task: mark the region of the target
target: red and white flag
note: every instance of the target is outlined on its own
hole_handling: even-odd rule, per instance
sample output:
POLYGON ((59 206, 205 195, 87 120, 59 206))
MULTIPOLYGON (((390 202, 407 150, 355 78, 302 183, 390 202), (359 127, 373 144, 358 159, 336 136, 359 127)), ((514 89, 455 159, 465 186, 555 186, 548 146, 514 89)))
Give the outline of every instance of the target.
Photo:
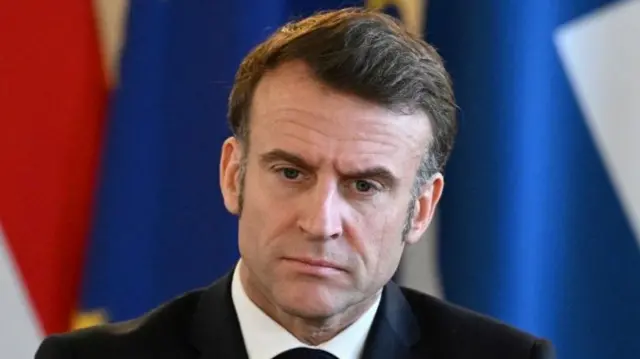
POLYGON ((32 358, 43 335, 69 330, 77 306, 86 240, 89 232, 99 161, 109 81, 108 69, 116 60, 119 27, 106 22, 123 15, 122 6, 125 1, 102 1, 93 3, 85 0, 54 1, 20 0, 0 0, 0 358, 32 358))

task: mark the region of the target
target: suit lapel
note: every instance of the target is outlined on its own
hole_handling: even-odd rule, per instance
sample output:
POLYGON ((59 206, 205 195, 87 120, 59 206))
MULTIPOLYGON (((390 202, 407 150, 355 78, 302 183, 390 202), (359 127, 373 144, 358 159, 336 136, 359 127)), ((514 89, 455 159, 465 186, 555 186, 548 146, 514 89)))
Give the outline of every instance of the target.
POLYGON ((410 306, 398 286, 391 282, 384 287, 383 295, 379 309, 374 320, 365 344, 363 359, 386 359, 390 358, 399 359, 403 359, 414 358, 416 354, 412 352, 412 347, 420 340, 420 331, 410 306))
POLYGON ((192 343, 200 353, 200 359, 248 359, 241 331, 231 296, 231 287, 232 271, 210 286, 202 295, 194 316, 191 334, 192 343))

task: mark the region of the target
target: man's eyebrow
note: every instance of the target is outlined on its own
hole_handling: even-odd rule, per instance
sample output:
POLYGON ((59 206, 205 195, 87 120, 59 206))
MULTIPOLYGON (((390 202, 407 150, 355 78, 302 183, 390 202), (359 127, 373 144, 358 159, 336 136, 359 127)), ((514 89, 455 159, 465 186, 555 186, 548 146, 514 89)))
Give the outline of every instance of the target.
POLYGON ((263 164, 268 164, 279 161, 284 161, 289 163, 295 166, 305 170, 314 170, 316 166, 313 166, 306 161, 301 157, 293 153, 291 153, 281 149, 275 149, 260 155, 260 162, 263 164))
MULTIPOLYGON (((283 161, 291 164, 301 169, 308 171, 313 171, 317 168, 298 155, 281 149, 275 149, 260 155, 260 162, 263 164, 270 164, 274 162, 283 161)), ((360 179, 373 178, 378 179, 390 186, 397 184, 399 180, 390 170, 382 166, 375 166, 375 167, 354 171, 346 172, 342 172, 341 175, 350 179, 360 179)))

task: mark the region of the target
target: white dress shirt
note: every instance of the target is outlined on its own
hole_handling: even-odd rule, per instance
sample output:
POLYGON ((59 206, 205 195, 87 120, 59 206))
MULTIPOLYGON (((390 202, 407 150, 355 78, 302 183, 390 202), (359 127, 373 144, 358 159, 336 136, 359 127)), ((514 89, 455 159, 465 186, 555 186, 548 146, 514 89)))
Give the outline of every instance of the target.
POLYGON ((231 293, 233 302, 237 315, 249 359, 271 359, 275 356, 287 350, 298 347, 305 347, 325 350, 340 359, 360 359, 367 336, 380 302, 380 294, 372 306, 355 322, 329 341, 314 347, 301 342, 279 324, 268 316, 258 307, 253 302, 247 295, 240 280, 239 273, 239 261, 233 275, 231 293))

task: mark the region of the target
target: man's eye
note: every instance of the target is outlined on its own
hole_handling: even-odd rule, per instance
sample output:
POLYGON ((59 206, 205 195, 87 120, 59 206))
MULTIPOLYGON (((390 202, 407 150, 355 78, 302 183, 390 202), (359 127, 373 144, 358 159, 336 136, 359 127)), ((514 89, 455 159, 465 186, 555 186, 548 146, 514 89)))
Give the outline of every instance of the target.
POLYGON ((368 193, 376 190, 377 189, 375 185, 368 181, 364 180, 355 180, 353 184, 355 188, 356 191, 362 193, 368 193))
POLYGON ((299 178, 301 174, 302 173, 298 170, 291 168, 283 168, 279 169, 279 171, 282 175, 284 177, 289 180, 295 180, 299 178))

